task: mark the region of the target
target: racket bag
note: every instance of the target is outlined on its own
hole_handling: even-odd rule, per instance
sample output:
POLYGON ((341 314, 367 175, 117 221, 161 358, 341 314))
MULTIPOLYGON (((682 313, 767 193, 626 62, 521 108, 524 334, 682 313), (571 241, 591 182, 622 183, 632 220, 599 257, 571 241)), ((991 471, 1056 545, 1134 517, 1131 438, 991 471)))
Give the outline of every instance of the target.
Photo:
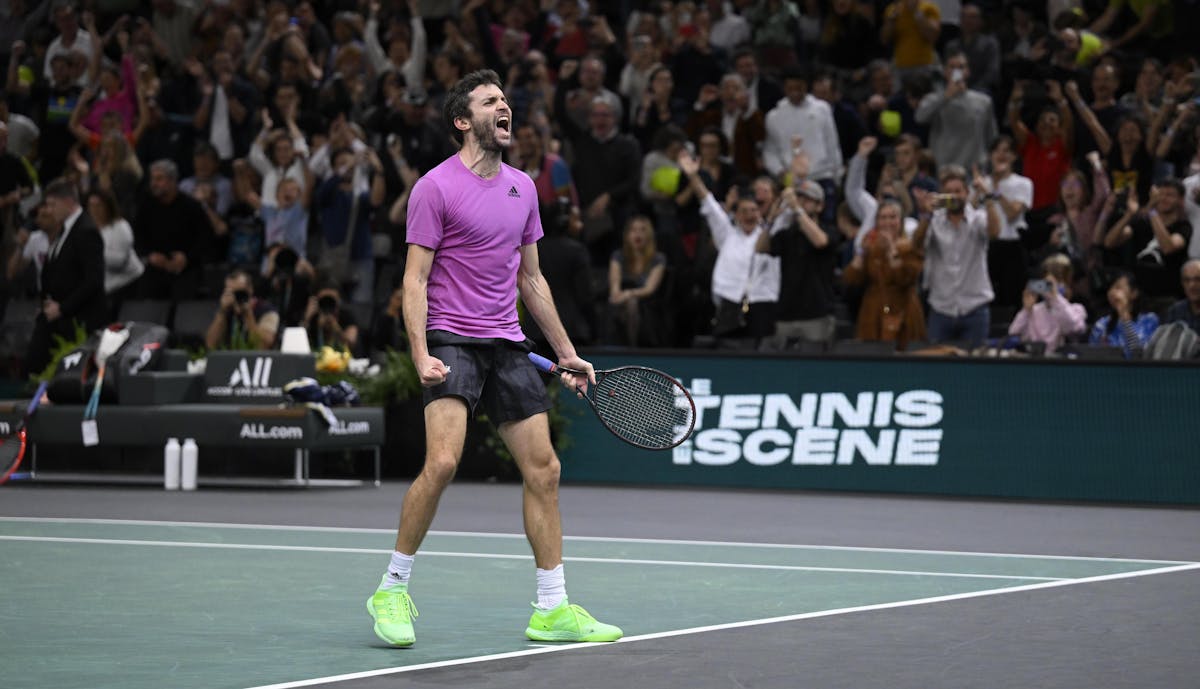
MULTIPOLYGON (((119 402, 117 391, 121 377, 144 371, 159 370, 169 335, 169 330, 163 325, 131 321, 124 324, 130 334, 128 340, 110 357, 101 389, 101 403, 112 403, 119 402)), ((93 333, 85 342, 62 357, 47 390, 48 398, 56 404, 84 404, 90 395, 99 371, 94 358, 99 343, 101 330, 93 333)))

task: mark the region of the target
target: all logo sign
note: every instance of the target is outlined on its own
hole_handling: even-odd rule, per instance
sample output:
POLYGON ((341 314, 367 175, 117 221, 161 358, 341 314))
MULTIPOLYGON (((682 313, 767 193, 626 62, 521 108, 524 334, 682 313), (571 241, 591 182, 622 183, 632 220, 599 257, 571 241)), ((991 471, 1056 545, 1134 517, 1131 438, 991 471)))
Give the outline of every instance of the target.
POLYGON ((254 388, 267 387, 269 384, 272 359, 263 357, 255 357, 252 369, 248 359, 243 358, 230 376, 229 387, 241 387, 254 388))
POLYGON ((261 356, 257 357, 242 357, 230 372, 227 385, 213 385, 208 388, 208 395, 212 397, 282 397, 282 386, 272 383, 272 369, 274 359, 270 356, 261 356))
POLYGON ((239 433, 239 438, 254 440, 304 440, 303 427, 267 425, 262 423, 243 423, 239 433))

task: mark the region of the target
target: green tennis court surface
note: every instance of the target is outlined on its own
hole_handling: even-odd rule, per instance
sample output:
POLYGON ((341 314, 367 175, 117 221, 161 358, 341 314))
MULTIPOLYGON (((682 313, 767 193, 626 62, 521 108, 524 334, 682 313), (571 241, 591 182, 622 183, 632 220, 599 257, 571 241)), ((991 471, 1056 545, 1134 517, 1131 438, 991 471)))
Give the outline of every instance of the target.
MULTIPOLYGON (((8 689, 98 687, 199 689, 312 685, 305 680, 462 662, 487 655, 549 652, 523 637, 533 595, 533 561, 523 537, 497 534, 432 533, 416 562, 412 592, 420 614, 415 648, 389 649, 375 639, 365 607, 392 550, 391 531, 122 521, 1 518, 0 523, 0 574, 7 587, 0 604, 0 632, 5 650, 4 686, 8 689)), ((570 596, 603 620, 617 624, 632 638, 847 611, 863 607, 914 604, 944 597, 968 597, 1021 587, 1052 586, 1174 570, 1180 562, 825 547, 569 538, 565 548, 570 596)))

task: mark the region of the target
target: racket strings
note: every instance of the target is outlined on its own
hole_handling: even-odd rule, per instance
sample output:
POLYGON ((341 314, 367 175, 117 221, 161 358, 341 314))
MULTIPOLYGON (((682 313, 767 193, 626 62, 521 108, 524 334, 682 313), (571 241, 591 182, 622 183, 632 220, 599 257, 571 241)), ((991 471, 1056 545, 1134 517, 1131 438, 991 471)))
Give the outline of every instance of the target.
POLYGON ((600 379, 594 389, 593 400, 599 415, 614 433, 636 444, 650 448, 667 448, 676 445, 691 430, 694 411, 683 388, 673 379, 650 369, 621 369, 600 379))

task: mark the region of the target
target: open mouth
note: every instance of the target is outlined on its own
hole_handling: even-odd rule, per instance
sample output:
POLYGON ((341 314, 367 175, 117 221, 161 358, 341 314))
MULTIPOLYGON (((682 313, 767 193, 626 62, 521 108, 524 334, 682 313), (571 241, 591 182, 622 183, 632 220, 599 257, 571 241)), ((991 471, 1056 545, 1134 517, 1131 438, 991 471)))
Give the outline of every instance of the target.
POLYGON ((506 132, 510 132, 511 123, 511 119, 507 116, 502 116, 496 120, 497 128, 506 132))

